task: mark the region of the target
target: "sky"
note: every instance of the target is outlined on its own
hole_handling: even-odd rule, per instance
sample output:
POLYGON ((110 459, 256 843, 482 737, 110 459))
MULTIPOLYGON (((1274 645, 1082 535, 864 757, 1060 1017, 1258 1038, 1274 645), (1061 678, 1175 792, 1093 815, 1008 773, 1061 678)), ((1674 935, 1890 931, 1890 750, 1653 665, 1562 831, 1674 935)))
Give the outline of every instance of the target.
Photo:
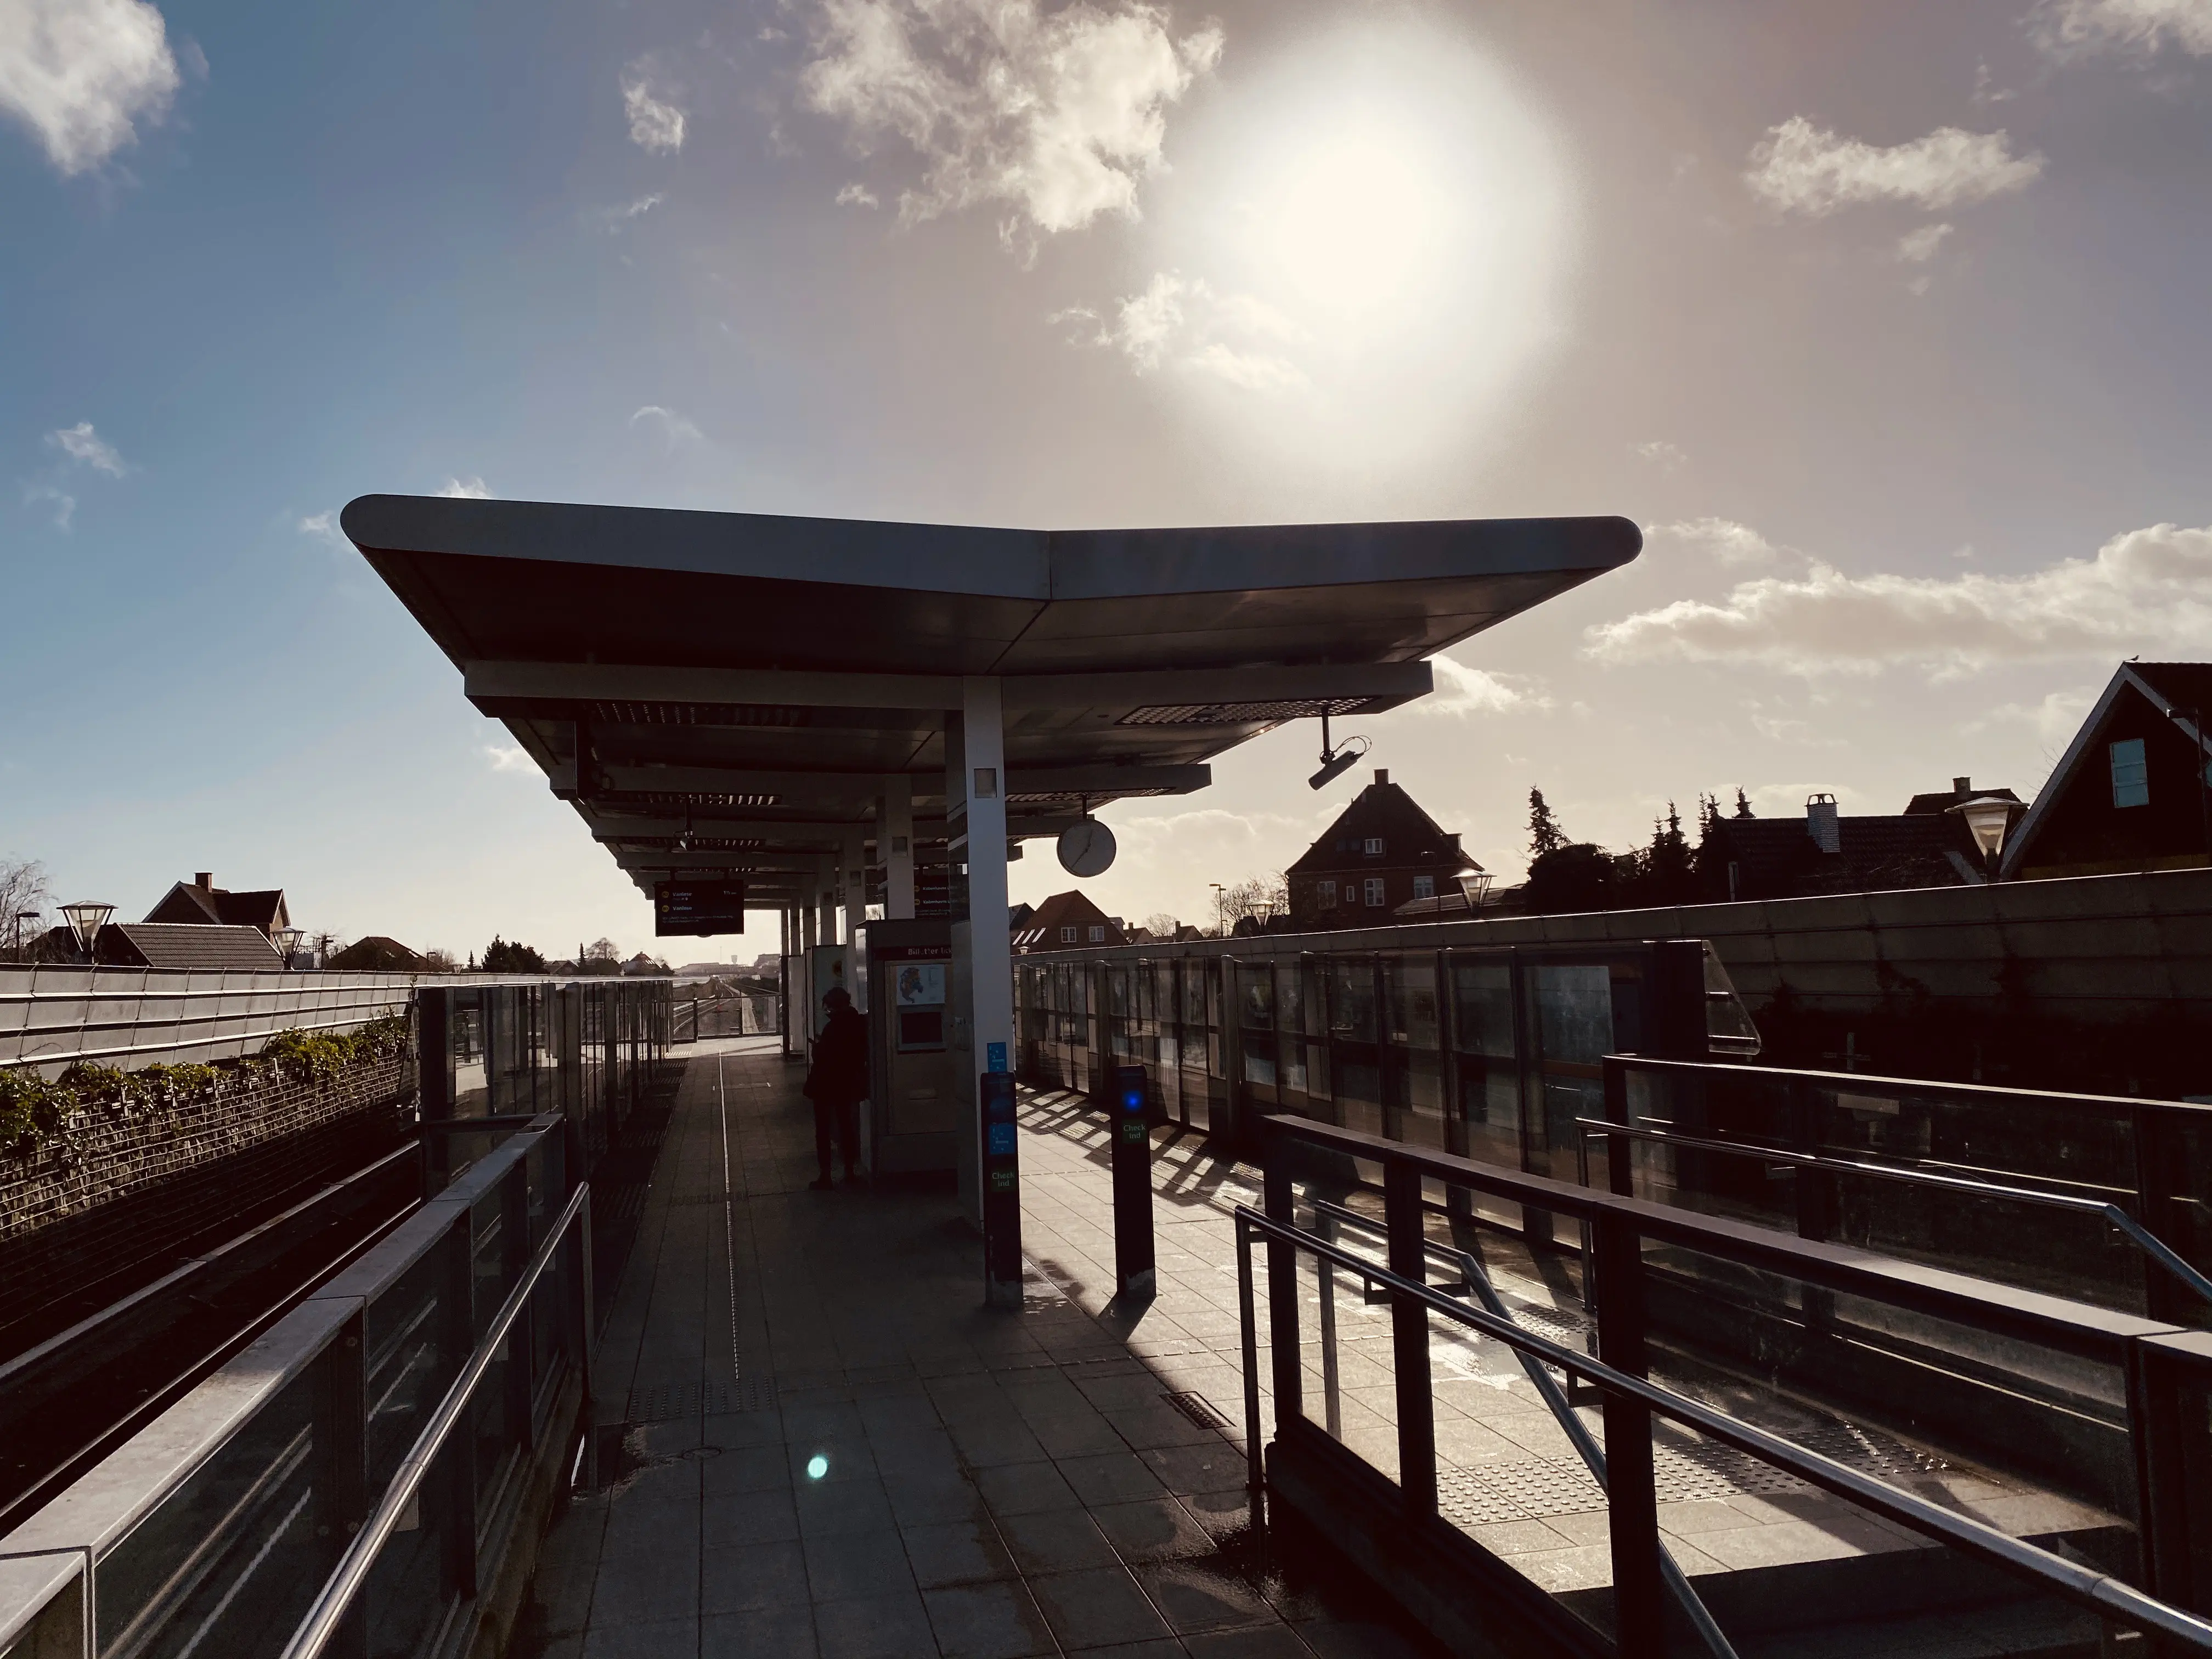
MULTIPOLYGON (((97 897, 142 915, 178 878, 286 889, 301 926, 467 952, 499 933, 563 955, 586 939, 648 945, 650 913, 334 526, 343 501, 372 490, 1044 527, 1622 514, 1646 529, 1638 562, 1452 649, 1425 702, 1353 723, 1391 774, 1506 882, 1525 867, 1528 790, 1540 787, 1571 836, 1623 848, 1705 790, 1779 816, 1830 790, 1847 813, 1888 811, 1960 775, 2031 794, 2119 659, 2201 657, 2212 624, 2212 0, 1443 4, 998 0, 547 0, 264 8, 148 0, 0 0, 0 853, 44 862, 58 900, 97 897)), ((1318 732, 1298 723, 1222 758, 1204 794, 1106 808, 1122 855, 1086 889, 1113 915, 1208 916, 1211 886, 1284 867, 1354 794, 1367 769, 1310 792, 1318 732)), ((1017 899, 1073 885, 1041 842, 1012 872, 1017 899)), ((773 949, 773 923, 726 951, 773 949)))

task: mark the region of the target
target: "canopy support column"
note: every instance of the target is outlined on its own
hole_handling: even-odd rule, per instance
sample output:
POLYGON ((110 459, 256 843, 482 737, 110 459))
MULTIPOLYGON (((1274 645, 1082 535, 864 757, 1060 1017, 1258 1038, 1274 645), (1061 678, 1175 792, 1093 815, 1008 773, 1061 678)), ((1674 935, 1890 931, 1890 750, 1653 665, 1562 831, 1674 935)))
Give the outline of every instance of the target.
POLYGON ((885 915, 890 920, 912 920, 915 914, 915 893, 912 832, 912 781, 907 774, 902 773, 884 776, 878 822, 878 851, 886 872, 885 915))
POLYGON ((956 864, 964 855, 968 876, 964 921, 956 925, 954 939, 957 1024, 964 1028, 966 1054, 956 1057, 967 1069, 966 1097, 976 1104, 962 1133, 963 1200, 974 1194, 970 1216, 984 1226, 986 1304, 1019 1307, 1022 1294, 1018 1194, 1011 1141, 996 1154, 990 1150, 981 1073, 1011 1074, 1013 1045, 1002 690, 998 678, 969 676, 963 680, 963 704, 957 718, 957 743, 948 721, 947 805, 949 840, 956 864))

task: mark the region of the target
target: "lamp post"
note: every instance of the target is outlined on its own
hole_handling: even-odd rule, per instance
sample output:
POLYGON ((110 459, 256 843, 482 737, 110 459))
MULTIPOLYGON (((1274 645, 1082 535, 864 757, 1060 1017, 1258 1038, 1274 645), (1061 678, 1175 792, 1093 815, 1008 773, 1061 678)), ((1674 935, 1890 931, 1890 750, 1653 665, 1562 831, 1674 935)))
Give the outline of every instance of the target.
POLYGON ((271 941, 283 954, 284 968, 290 969, 293 965, 293 959, 304 936, 304 931, 296 927, 287 927, 275 930, 270 936, 271 941))
POLYGON ((15 913, 12 918, 14 933, 13 955, 19 963, 24 954, 25 923, 37 921, 40 913, 34 910, 15 913))
POLYGON ((114 913, 115 908, 112 904, 93 902, 78 902, 60 907, 60 912, 70 926, 79 948, 89 963, 93 961, 97 937, 114 913))
POLYGON ((1217 937, 1226 937, 1225 912, 1225 890, 1223 884, 1212 883, 1209 884, 1217 895, 1217 937))
POLYGON ((1996 862, 2014 812, 2021 810, 2017 803, 1987 795, 1964 802, 1946 810, 1962 816, 1986 864, 1990 865, 1995 879, 1996 862))

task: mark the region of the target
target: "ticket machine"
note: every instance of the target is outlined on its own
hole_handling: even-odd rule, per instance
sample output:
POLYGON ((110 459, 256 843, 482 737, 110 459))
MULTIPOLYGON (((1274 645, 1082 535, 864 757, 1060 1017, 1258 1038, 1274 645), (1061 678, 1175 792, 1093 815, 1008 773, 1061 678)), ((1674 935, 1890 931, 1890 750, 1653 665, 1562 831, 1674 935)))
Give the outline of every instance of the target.
POLYGON ((861 1141, 871 1174, 952 1170, 957 1165, 962 1096, 948 1045, 951 991, 951 949, 949 921, 942 917, 865 922, 855 966, 865 963, 865 991, 872 1046, 871 1098, 862 1104, 861 1141))

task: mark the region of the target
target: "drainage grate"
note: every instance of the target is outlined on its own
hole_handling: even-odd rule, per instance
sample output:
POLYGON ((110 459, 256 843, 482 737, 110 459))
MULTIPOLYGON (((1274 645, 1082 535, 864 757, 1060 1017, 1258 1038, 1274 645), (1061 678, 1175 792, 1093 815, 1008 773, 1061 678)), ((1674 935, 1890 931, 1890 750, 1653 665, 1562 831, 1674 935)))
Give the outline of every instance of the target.
POLYGON ((633 1388, 629 1397, 627 1419, 633 1425, 702 1416, 773 1409, 778 1402, 773 1378, 750 1377, 726 1382, 663 1384, 633 1388))
POLYGON ((1172 1407, 1198 1426, 1224 1432, 1228 1431, 1232 1426, 1229 1419, 1196 1390, 1167 1392, 1163 1396, 1172 1407))

